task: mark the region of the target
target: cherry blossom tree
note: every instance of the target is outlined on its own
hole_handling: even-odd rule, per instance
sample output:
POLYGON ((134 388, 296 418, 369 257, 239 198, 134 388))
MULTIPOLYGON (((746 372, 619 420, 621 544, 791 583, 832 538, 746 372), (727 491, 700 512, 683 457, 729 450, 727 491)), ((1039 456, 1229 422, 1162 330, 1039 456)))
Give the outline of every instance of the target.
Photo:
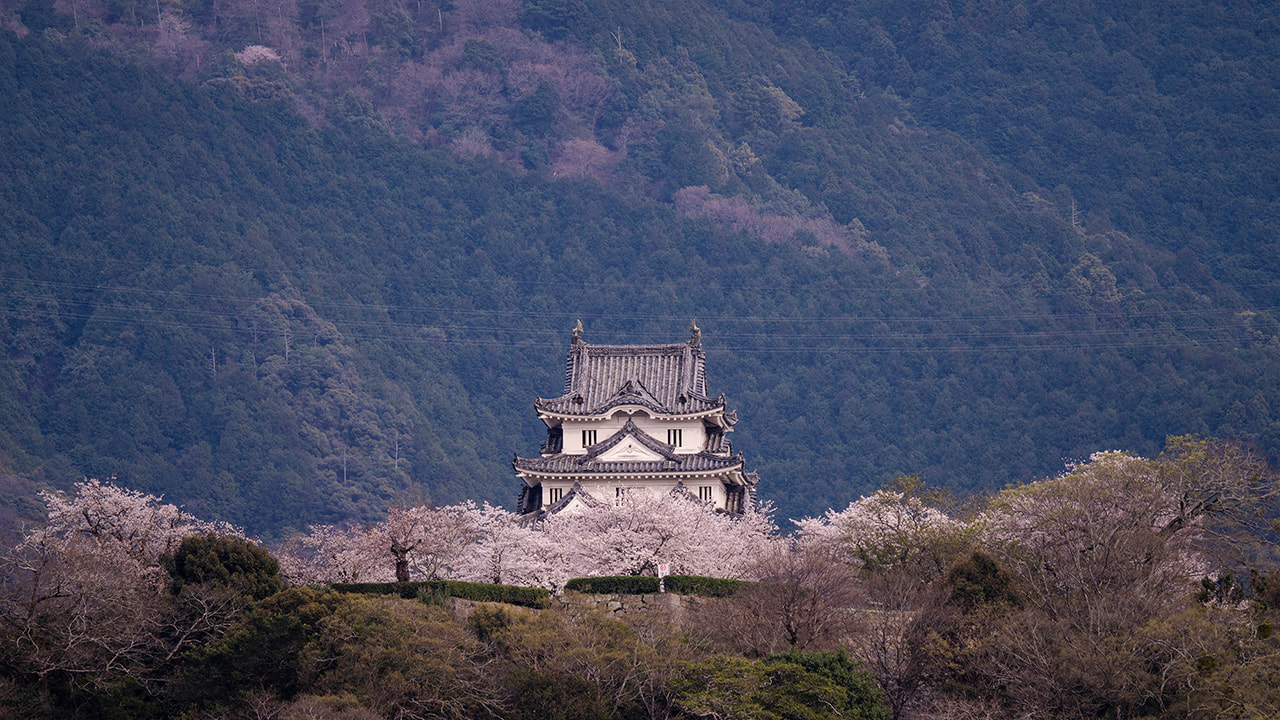
POLYGON ((276 548, 275 553, 280 562, 282 574, 295 584, 316 584, 330 582, 356 582, 383 579, 376 572, 377 564, 370 550, 372 545, 364 540, 365 530, 358 528, 344 528, 332 525, 311 525, 309 535, 292 539, 276 548))
MULTIPOLYGON (((741 197, 725 197, 711 194, 707 185, 686 186, 673 194, 673 202, 678 212, 689 217, 706 217, 719 224, 744 232, 772 243, 800 243, 803 237, 808 237, 821 246, 834 248, 882 261, 888 258, 884 248, 866 239, 866 233, 860 222, 841 225, 827 217, 807 217, 800 215, 785 215, 764 211, 751 205, 741 197)), ((750 163, 754 160, 749 147, 740 147, 729 151, 729 160, 735 164, 750 163)))
POLYGON ((396 506, 390 509, 385 520, 368 527, 341 528, 329 525, 312 526, 310 535, 280 548, 281 565, 285 575, 295 582, 376 582, 430 580, 458 576, 464 555, 484 536, 477 522, 477 509, 472 502, 459 505, 434 508, 427 506, 396 506))
POLYGON ((1100 452, 1060 476, 1000 492, 980 518, 980 540, 1012 575, 1025 602, 982 632, 983 663, 970 665, 987 676, 980 682, 1005 689, 1014 705, 1088 717, 1141 706, 1166 690, 1170 668, 1159 666, 1165 651, 1154 644, 1149 631, 1185 607, 1200 579, 1237 560, 1220 554, 1223 539, 1265 517, 1266 501, 1275 495, 1274 480, 1261 462, 1235 444, 1191 438, 1172 438, 1166 451, 1154 460, 1117 452, 1100 452))
POLYGON ((243 537, 241 532, 226 524, 203 522, 156 496, 94 480, 79 482, 71 496, 56 492, 41 493, 49 509, 46 525, 33 531, 6 554, 0 564, 0 632, 21 671, 37 677, 46 691, 53 676, 90 686, 127 676, 144 683, 150 674, 194 642, 225 626, 232 610, 230 599, 217 593, 171 592, 162 559, 176 550, 184 537, 203 533, 243 537))
POLYGON ((75 546, 89 552, 126 558, 149 570, 158 568, 161 556, 173 551, 186 535, 205 533, 243 537, 243 532, 228 524, 203 521, 173 505, 162 503, 160 497, 91 479, 76 484, 73 496, 49 490, 40 494, 49 509, 46 526, 29 534, 22 544, 27 547, 41 546, 50 548, 75 546))
POLYGON ((973 527, 949 516, 938 507, 949 505, 946 495, 928 487, 916 475, 896 479, 889 487, 855 501, 842 511, 829 510, 823 517, 797 520, 799 552, 831 555, 858 573, 848 581, 857 585, 857 604, 870 612, 860 612, 846 619, 845 629, 852 654, 873 674, 896 719, 917 699, 927 675, 935 665, 934 637, 945 610, 944 578, 958 555, 970 544, 973 527))
MULTIPOLYGON (((482 582, 542 586, 542 581, 536 569, 544 560, 537 543, 544 534, 521 523, 515 514, 485 503, 481 506, 468 505, 465 511, 470 523, 478 532, 478 538, 461 557, 456 568, 461 579, 482 582)), ((553 558, 547 557, 545 562, 554 563, 553 558)))
POLYGON ((569 579, 583 575, 579 549, 572 545, 572 533, 558 527, 558 519, 551 518, 527 536, 523 556, 524 562, 520 563, 513 574, 510 583, 546 588, 553 592, 560 592, 569 579))
POLYGON ((738 578, 750 576, 755 559, 773 544, 776 530, 767 510, 732 517, 684 494, 654 495, 641 492, 631 494, 618 504, 598 502, 573 512, 531 520, 491 506, 468 503, 431 509, 426 507, 392 508, 386 520, 367 528, 342 529, 331 526, 313 526, 311 534, 278 551, 285 575, 295 582, 380 581, 444 578, 538 586, 558 591, 568 579, 579 576, 655 574, 659 563, 670 563, 672 572, 738 578))
POLYGON ((1112 598, 1119 592, 1135 601, 1160 601, 1208 571, 1207 559, 1196 550, 1197 527, 1184 521, 1176 532, 1167 531, 1177 521, 1182 501, 1165 486, 1161 464, 1121 452, 1099 452, 1062 476, 1006 490, 995 498, 980 519, 983 542, 1053 614, 1072 613, 1112 598))
MULTIPOLYGON (((777 542, 769 508, 736 516, 728 515, 684 493, 656 494, 634 491, 617 503, 596 502, 576 510, 543 518, 533 527, 510 531, 499 541, 510 542, 506 565, 509 582, 539 586, 558 591, 570 578, 585 576, 656 574, 658 563, 670 564, 672 574, 690 574, 734 578, 751 577, 757 559, 777 542)), ((482 549, 493 540, 491 534, 479 544, 482 549)), ((516 516, 510 516, 511 523, 520 521, 516 516)))
POLYGON ((742 578, 748 575, 754 561, 773 541, 774 527, 767 512, 750 512, 738 517, 718 512, 711 506, 682 493, 658 494, 633 491, 617 503, 599 503, 574 514, 555 516, 546 522, 545 530, 554 541, 573 550, 573 564, 579 575, 627 575, 656 574, 658 563, 669 563, 673 573, 742 578))
POLYGON ((552 175, 558 177, 578 178, 591 177, 603 183, 609 182, 612 178, 612 171, 619 159, 601 144, 593 140, 579 138, 567 140, 558 146, 552 165, 552 175))
POLYGON ((468 547, 481 538, 480 530, 474 523, 474 504, 466 504, 435 509, 426 506, 408 507, 393 507, 388 514, 387 520, 369 531, 365 537, 374 545, 374 555, 384 561, 389 557, 394 563, 395 580, 403 582, 413 577, 430 580, 453 574, 454 567, 468 547))
POLYGON ((796 521, 799 539, 803 545, 821 547, 843 557, 850 563, 867 572, 905 567, 925 577, 940 577, 969 536, 970 528, 928 503, 927 490, 914 476, 898 479, 896 488, 883 489, 857 500, 841 511, 830 510, 820 518, 806 518, 796 521))

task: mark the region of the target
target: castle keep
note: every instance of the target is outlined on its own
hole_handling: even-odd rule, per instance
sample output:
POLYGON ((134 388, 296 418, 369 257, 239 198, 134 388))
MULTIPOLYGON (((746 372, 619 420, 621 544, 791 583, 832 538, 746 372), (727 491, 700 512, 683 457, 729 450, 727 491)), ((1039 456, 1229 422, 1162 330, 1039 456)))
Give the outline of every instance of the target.
POLYGON ((535 409, 548 430, 538 458, 514 458, 514 470, 523 482, 518 511, 523 514, 569 512, 580 503, 616 502, 628 492, 685 492, 728 513, 740 514, 753 505, 758 476, 745 471, 743 455, 733 453, 727 436, 737 421, 736 413, 727 411, 724 395, 712 398, 706 391, 705 360, 699 328, 691 324, 691 338, 685 343, 653 345, 593 345, 583 341, 581 322, 573 332, 567 358, 564 391, 560 398, 536 400, 535 409))

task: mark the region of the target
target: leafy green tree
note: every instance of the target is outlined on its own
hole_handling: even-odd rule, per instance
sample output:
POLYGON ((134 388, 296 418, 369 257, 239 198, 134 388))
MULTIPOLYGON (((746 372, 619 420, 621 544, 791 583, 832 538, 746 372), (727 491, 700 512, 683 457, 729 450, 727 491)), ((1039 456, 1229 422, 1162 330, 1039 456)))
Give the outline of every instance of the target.
POLYGON ((756 720, 851 718, 885 720, 889 716, 871 681, 844 653, 813 653, 791 652, 754 660, 739 657, 720 655, 687 665, 685 675, 673 682, 676 706, 683 712, 696 717, 728 717, 756 720))
POLYGON ((1003 603, 1015 607, 1021 604, 1022 600, 1015 588, 1012 576, 990 556, 979 551, 975 551, 965 560, 953 566, 947 576, 947 581, 951 588, 950 601, 970 610, 986 604, 1003 603))
POLYGON ((543 136, 551 132, 555 121, 560 102, 559 94, 553 85, 546 81, 541 81, 533 91, 513 102, 511 109, 511 120, 514 127, 524 133, 536 136, 543 136))
POLYGON ((599 717, 665 716, 670 703, 667 681, 678 673, 678 662, 690 656, 690 650, 659 612, 630 624, 593 610, 564 609, 559 611, 535 613, 511 608, 480 608, 467 620, 509 679, 504 685, 509 688, 508 704, 529 718, 545 711, 551 717, 576 718, 598 713, 599 717))
POLYGON ((265 692, 286 701, 306 689, 309 670, 302 658, 303 651, 321 632, 323 621, 335 613, 344 600, 340 594, 307 588, 293 588, 270 597, 257 604, 222 638, 189 654, 177 676, 172 693, 176 701, 184 705, 201 708, 232 706, 258 693, 265 692))
POLYGON ((262 546, 242 538, 207 533, 185 537, 173 553, 162 558, 171 579, 170 586, 174 594, 180 594, 186 586, 207 584, 224 587, 254 600, 261 600, 286 588, 277 561, 262 546))
POLYGON ((426 718, 470 718, 496 713, 501 706, 501 695, 494 676, 486 671, 481 655, 482 647, 443 609, 415 601, 357 596, 349 596, 317 624, 315 637, 303 647, 299 657, 303 682, 310 693, 320 695, 353 695, 362 705, 383 717, 426 718))

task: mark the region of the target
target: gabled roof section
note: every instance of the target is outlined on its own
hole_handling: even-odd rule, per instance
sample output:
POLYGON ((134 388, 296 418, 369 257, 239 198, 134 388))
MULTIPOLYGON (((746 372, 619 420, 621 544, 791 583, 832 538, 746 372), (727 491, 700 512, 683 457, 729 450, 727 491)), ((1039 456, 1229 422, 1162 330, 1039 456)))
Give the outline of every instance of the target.
POLYGON ((567 511, 572 514, 576 506, 583 506, 589 508, 596 508, 605 504, 583 489, 579 483, 575 482, 568 492, 557 502, 545 509, 538 508, 517 516, 517 522, 523 527, 532 528, 551 515, 567 511))
MULTIPOLYGON (((661 475, 718 472, 743 469, 744 461, 742 455, 715 454, 705 451, 694 454, 677 454, 674 447, 653 438, 629 420, 619 431, 588 449, 587 454, 558 454, 537 458, 514 457, 513 466, 518 475, 566 475, 571 476, 631 474, 657 474, 661 475), (609 459, 609 451, 629 439, 653 453, 656 457, 649 459, 609 459)), ((744 475, 739 481, 746 480, 744 475)))
POLYGON ((660 412, 665 412, 662 403, 638 380, 628 379, 611 398, 606 401, 600 409, 602 411, 624 405, 636 405, 660 412))
POLYGON ((698 333, 689 342, 658 345, 591 345, 581 340, 580 331, 576 331, 567 357, 564 396, 552 399, 538 399, 535 405, 539 412, 570 416, 587 416, 598 415, 620 405, 637 405, 662 414, 677 415, 696 414, 723 408, 726 404, 723 397, 713 399, 706 396, 705 357, 698 333))
POLYGON ((556 503, 547 508, 547 514, 553 514, 558 513, 566 509, 575 504, 581 504, 592 508, 601 506, 603 503, 584 491, 580 484, 575 482, 568 492, 556 503))
POLYGON ((678 462, 679 458, 675 452, 674 447, 649 436, 629 419, 620 430, 604 440, 590 447, 584 455, 577 456, 580 463, 584 463, 594 461, 619 445, 625 440, 630 439, 668 461, 678 462))

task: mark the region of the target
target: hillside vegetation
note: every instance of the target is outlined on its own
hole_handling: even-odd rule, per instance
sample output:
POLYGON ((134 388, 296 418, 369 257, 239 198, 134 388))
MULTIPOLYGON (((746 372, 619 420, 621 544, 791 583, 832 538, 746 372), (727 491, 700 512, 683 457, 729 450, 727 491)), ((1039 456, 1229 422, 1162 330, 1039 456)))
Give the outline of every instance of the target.
POLYGON ((648 720, 719 717, 741 720, 878 720, 1003 718, 1195 720, 1272 718, 1280 698, 1280 583, 1274 538, 1277 475, 1237 443, 1181 437, 1155 458, 1101 452, 1054 478, 1008 488, 979 504, 960 509, 940 490, 910 477, 821 517, 805 519, 792 538, 771 533, 767 522, 727 519, 690 495, 640 496, 529 526, 511 513, 475 505, 395 507, 378 522, 346 531, 329 527, 271 554, 227 525, 204 521, 155 496, 96 481, 78 482, 72 494, 45 492, 46 521, 0 553, 0 712, 7 718, 226 718, 648 720), (654 561, 672 563, 664 597, 654 561))
POLYGON ((971 9, 893 4, 469 2, 4 3, 0 58, 0 250, 0 463, 15 487, 109 477, 270 537, 326 522, 373 518, 397 500, 510 502, 516 490, 508 458, 539 446, 532 399, 558 393, 569 328, 581 317, 588 342, 678 342, 694 317, 704 330, 712 393, 724 392, 742 419, 734 438, 783 518, 820 514, 905 473, 966 493, 1055 473, 1065 460, 1113 446, 1153 454, 1169 434, 1195 432, 1249 440, 1273 455, 1280 449, 1275 257, 1275 11, 1259 5, 1223 24, 1216 10, 1140 8, 1125 21, 1052 3, 971 9))

